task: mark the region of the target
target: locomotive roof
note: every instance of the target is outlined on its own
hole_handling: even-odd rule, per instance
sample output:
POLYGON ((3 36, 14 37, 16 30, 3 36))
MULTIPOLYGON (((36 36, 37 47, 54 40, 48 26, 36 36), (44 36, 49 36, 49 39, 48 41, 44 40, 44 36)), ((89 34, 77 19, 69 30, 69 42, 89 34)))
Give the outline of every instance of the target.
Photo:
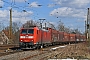
MULTIPOLYGON (((48 31, 50 30, 43 28, 38 28, 40 30, 49 32, 48 31)), ((29 28, 20 28, 23 29, 33 29, 35 27, 31 27, 29 28)))
POLYGON ((40 29, 40 30, 48 32, 50 30, 42 29, 44 28, 40 29))

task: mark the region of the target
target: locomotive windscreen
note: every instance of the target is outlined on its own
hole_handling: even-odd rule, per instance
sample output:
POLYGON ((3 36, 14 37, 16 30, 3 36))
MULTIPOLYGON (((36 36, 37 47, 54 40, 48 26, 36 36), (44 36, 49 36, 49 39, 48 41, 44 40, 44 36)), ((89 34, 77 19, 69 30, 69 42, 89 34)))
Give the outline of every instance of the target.
POLYGON ((34 33, 34 29, 22 29, 21 34, 33 34, 34 33))
POLYGON ((28 29, 28 34, 33 34, 34 33, 34 29, 28 29))

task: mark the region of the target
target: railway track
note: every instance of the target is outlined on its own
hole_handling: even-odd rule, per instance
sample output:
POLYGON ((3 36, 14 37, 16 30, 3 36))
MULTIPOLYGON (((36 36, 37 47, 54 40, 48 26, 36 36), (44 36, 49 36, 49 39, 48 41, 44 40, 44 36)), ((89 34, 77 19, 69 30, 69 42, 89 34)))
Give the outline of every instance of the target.
POLYGON ((8 55, 16 52, 16 51, 9 49, 12 48, 18 47, 20 46, 15 44, 11 44, 9 45, 0 45, 0 56, 8 55))
MULTIPOLYGON (((39 60, 43 60, 48 57, 51 57, 51 55, 55 56, 52 54, 56 54, 56 51, 54 51, 58 49, 57 47, 55 50, 51 49, 58 46, 52 46, 50 47, 39 50, 38 49, 38 53, 33 54, 35 55, 29 55, 31 56, 27 57, 19 60, 34 60, 38 59, 39 60)), ((59 47, 60 49, 60 45, 58 45, 59 47)), ((62 45, 61 44, 61 46, 62 46, 62 45)), ((66 45, 65 44, 65 46, 66 46, 66 45)))
POLYGON ((8 45, 0 45, 0 50, 3 50, 14 47, 18 47, 20 46, 15 44, 12 44, 8 45))
MULTIPOLYGON (((66 44, 64 48, 64 46, 59 47, 61 46, 57 46, 55 47, 54 45, 55 48, 51 47, 53 48, 45 48, 44 50, 40 51, 39 50, 37 54, 36 52, 33 56, 33 54, 29 56, 19 60, 37 60, 35 59, 39 60, 43 60, 52 59, 57 59, 55 58, 59 59, 62 58, 63 60, 63 58, 67 59, 68 58, 72 59, 76 58, 74 59, 81 58, 85 58, 84 54, 85 56, 84 51, 83 52, 79 54, 80 50, 79 52, 80 48, 81 47, 79 47, 75 44, 71 44, 73 45, 67 45, 66 47, 66 44), (58 49, 55 49, 56 47, 58 49), (53 51, 53 49, 54 49, 54 50, 53 51), (65 51, 64 52, 64 50, 65 50, 65 51), (83 54, 83 55, 82 56, 82 54, 83 54)), ((81 49, 82 51, 83 49, 84 48, 81 49)))
MULTIPOLYGON (((81 43, 78 43, 78 44, 64 45, 62 46, 62 45, 51 46, 43 49, 28 50, 28 51, 13 51, 13 52, 9 52, 9 54, 8 53, 5 53, 6 54, 6 58, 7 60, 13 59, 14 60, 13 58, 17 58, 17 60, 47 60, 47 59, 56 59, 56 58, 62 58, 65 57, 66 59, 67 57, 71 57, 71 58, 77 58, 78 55, 79 57, 83 57, 83 56, 80 56, 77 53, 79 53, 79 51, 78 50, 80 50, 80 49, 77 49, 81 47, 78 47, 78 44, 81 44, 81 43), (7 54, 8 56, 10 55, 10 57, 7 57, 7 54), (78 52, 75 51, 77 50, 78 52), (72 57, 72 56, 74 56, 72 57), (64 51, 65 50, 65 51, 64 51), (68 51, 69 51, 69 52, 68 51), (67 52, 68 52, 68 53, 67 52), (75 52, 75 53, 74 52, 75 52)), ((4 57, 2 56, 3 58, 2 59, 6 59, 4 58, 5 56, 4 57)), ((3 54, 3 53, 2 53, 3 54)), ((1 59, 1 58, 0 59, 1 59)))
MULTIPOLYGON (((29 50, 31 55, 27 57, 23 58, 19 60, 28 60, 28 59, 32 59, 32 56, 34 58, 36 56, 38 57, 38 56, 40 56, 45 54, 49 54, 47 52, 51 52, 48 49, 51 49, 51 47, 55 47, 55 46, 52 46, 44 49, 44 50, 42 51, 42 49, 38 49, 38 50, 29 50), (46 49, 46 50, 45 50, 46 49)), ((22 50, 10 50, 10 51, 6 52, 7 48, 12 48, 13 47, 13 45, 7 45, 7 46, 5 45, 0 46, 3 47, 1 48, 2 51, 0 52, 0 58, 1 56, 5 56, 6 55, 7 56, 7 55, 16 54, 21 52, 22 53, 25 52, 25 51, 22 50), (2 49, 3 48, 3 49, 2 49)), ((14 46, 15 47, 15 46, 14 46)))

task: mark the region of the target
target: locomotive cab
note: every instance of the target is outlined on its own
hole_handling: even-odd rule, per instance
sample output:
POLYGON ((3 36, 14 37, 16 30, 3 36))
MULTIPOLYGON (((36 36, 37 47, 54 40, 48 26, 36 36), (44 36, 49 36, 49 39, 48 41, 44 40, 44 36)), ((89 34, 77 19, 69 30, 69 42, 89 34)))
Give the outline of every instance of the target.
POLYGON ((20 45, 19 43, 20 47, 27 48, 25 47, 30 47, 28 48, 32 47, 34 44, 34 28, 28 28, 30 29, 24 28, 20 30, 20 45))

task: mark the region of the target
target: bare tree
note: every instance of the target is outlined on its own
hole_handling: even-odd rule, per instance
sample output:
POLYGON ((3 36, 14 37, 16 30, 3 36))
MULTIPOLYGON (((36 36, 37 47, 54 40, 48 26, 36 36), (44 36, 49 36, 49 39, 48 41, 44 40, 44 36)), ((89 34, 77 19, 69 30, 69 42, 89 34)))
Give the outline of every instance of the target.
POLYGON ((32 26, 36 26, 36 23, 32 20, 27 21, 25 24, 23 24, 24 29, 25 28, 30 28, 32 26))
MULTIPOLYGON (((12 43, 16 43, 15 44, 19 42, 19 30, 22 24, 19 22, 13 22, 12 25, 12 34, 11 39, 12 37, 12 43)), ((10 29, 8 25, 5 29, 3 29, 4 32, 8 39, 9 39, 10 36, 9 35, 10 29)))
POLYGON ((64 28, 64 32, 70 33, 70 28, 66 27, 64 28))
POLYGON ((51 29, 56 29, 54 24, 49 22, 46 23, 48 23, 48 27, 53 28, 51 29))
POLYGON ((3 23, 1 21, 0 23, 0 31, 2 31, 5 27, 3 23))
POLYGON ((57 30, 62 31, 66 30, 63 28, 65 28, 64 23, 63 24, 60 20, 58 23, 57 30))
POLYGON ((19 44, 19 34, 20 32, 19 31, 21 27, 22 23, 18 22, 13 22, 12 27, 12 37, 13 43, 17 44, 18 42, 19 44))

